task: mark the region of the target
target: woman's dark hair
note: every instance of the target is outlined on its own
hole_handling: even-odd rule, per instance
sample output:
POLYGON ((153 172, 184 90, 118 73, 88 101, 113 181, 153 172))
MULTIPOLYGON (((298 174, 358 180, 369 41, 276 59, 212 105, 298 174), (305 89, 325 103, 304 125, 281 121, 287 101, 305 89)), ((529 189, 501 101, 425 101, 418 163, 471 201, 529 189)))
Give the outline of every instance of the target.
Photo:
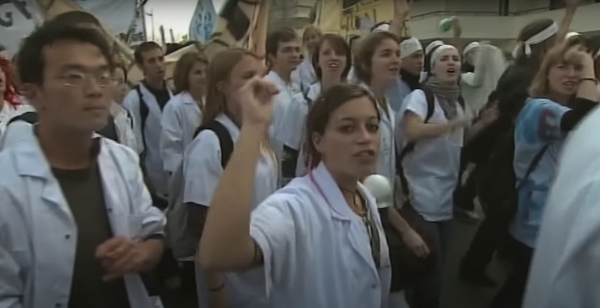
POLYGON ((368 90, 360 86, 352 84, 340 84, 332 87, 321 93, 314 102, 308 113, 306 120, 306 134, 305 155, 309 170, 317 166, 321 160, 321 156, 314 144, 312 138, 314 134, 322 135, 324 134, 332 114, 340 107, 351 100, 366 97, 372 102, 373 106, 378 113, 377 104, 375 99, 368 90))
POLYGON ((322 46, 326 43, 329 43, 334 50, 336 54, 342 55, 342 54, 346 56, 346 65, 342 73, 342 78, 345 80, 352 66, 352 53, 350 47, 341 36, 334 34, 324 34, 321 38, 315 50, 315 52, 312 58, 312 64, 314 68, 318 80, 321 80, 322 76, 322 71, 319 65, 320 54, 322 46))
MULTIPOLYGON (((521 66, 526 66, 536 71, 538 70, 547 52, 555 44, 555 35, 542 42, 531 46, 531 54, 529 55, 525 54, 523 45, 518 52, 515 59, 515 64, 521 66)), ((545 29, 551 26, 554 22, 552 19, 547 18, 534 21, 522 28, 517 39, 520 42, 524 42, 536 35, 545 29)))
POLYGON ((348 40, 348 45, 351 46, 352 46, 353 42, 356 40, 361 38, 361 36, 357 35, 352 35, 348 40))
POLYGON ((392 33, 385 31, 378 31, 369 34, 362 39, 354 57, 354 64, 355 74, 358 79, 359 80, 368 84, 371 80, 371 70, 372 64, 371 62, 376 49, 384 40, 390 39, 399 44, 399 39, 392 33))
POLYGON ((114 68, 114 60, 111 50, 111 46, 103 34, 98 29, 66 24, 59 21, 48 21, 34 31, 24 40, 18 55, 17 65, 20 79, 22 83, 36 84, 41 85, 44 81, 44 70, 46 63, 45 54, 45 48, 59 41, 72 41, 91 44, 98 48, 104 56, 112 72, 114 68))

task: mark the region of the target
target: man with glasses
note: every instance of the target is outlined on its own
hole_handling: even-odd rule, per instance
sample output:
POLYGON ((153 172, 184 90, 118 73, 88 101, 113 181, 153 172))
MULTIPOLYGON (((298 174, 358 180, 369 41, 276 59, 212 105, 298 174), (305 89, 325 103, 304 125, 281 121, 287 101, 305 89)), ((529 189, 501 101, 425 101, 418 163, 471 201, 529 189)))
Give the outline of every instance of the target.
POLYGON ((126 147, 94 133, 107 124, 111 99, 112 70, 114 66, 109 45, 100 32, 89 28, 72 26, 50 21, 34 31, 24 42, 18 58, 19 73, 25 94, 38 113, 39 121, 22 134, 23 141, 3 150, 0 155, 0 257, 0 307, 87 307, 142 308, 155 306, 139 274, 153 269, 162 257, 164 216, 152 204, 138 165, 138 155, 126 147))

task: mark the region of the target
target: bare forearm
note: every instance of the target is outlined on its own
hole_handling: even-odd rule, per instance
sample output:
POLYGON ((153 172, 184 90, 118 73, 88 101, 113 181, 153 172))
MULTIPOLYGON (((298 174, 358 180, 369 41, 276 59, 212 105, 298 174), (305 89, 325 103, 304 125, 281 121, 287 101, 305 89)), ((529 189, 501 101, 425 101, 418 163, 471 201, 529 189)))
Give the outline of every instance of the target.
POLYGON ((145 272, 153 270, 157 266, 161 259, 164 249, 164 242, 162 238, 160 239, 149 239, 145 241, 140 244, 140 248, 144 250, 146 256, 146 260, 142 269, 141 268, 141 272, 145 272))
POLYGON ((217 187, 210 206, 200 245, 200 261, 204 268, 211 270, 232 270, 251 265, 254 252, 254 244, 250 236, 250 215, 252 208, 252 201, 256 164, 260 155, 260 144, 263 139, 265 127, 243 126, 234 151, 217 187))
POLYGON ((404 234, 412 229, 408 223, 406 221, 395 208, 391 207, 387 208, 389 218, 392 225, 400 234, 404 234))

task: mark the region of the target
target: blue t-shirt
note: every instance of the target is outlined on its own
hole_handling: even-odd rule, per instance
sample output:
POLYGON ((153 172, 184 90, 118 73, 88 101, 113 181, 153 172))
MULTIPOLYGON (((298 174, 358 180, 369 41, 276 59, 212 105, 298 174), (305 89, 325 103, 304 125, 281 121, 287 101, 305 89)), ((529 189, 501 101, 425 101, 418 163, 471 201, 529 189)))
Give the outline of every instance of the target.
POLYGON ((560 130, 560 123, 563 115, 570 109, 551 100, 550 99, 529 99, 519 114, 515 126, 515 151, 513 164, 518 184, 522 182, 528 168, 536 155, 547 145, 547 149, 541 158, 537 166, 531 173, 519 191, 518 209, 510 229, 511 233, 517 240, 530 247, 534 248, 537 237, 549 189, 553 181, 557 167, 559 152, 566 134, 560 130))
POLYGON ((412 91, 409 87, 401 78, 397 78, 393 85, 390 86, 387 91, 386 94, 390 105, 395 114, 399 112, 402 108, 402 104, 404 100, 412 91))

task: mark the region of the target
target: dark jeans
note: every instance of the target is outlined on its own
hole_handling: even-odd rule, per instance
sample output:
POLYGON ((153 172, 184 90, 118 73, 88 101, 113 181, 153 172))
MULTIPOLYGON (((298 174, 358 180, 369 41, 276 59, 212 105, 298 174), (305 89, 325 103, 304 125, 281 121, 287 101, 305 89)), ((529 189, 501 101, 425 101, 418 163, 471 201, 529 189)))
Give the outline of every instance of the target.
POLYGON ((483 272, 492 260, 495 252, 503 245, 506 243, 509 237, 508 228, 513 216, 501 215, 488 215, 481 223, 462 261, 462 265, 466 270, 478 272, 478 271, 483 272))
POLYGON ((521 308, 528 278, 529 271, 534 250, 531 248, 515 240, 511 236, 511 239, 517 243, 514 244, 516 249, 512 268, 506 280, 492 302, 490 308, 521 308))
POLYGON ((406 290, 406 298, 407 302, 411 308, 439 308, 440 306, 442 272, 444 262, 448 252, 452 235, 452 228, 453 221, 428 222, 427 225, 433 235, 436 247, 436 251, 439 251, 436 269, 406 290))

